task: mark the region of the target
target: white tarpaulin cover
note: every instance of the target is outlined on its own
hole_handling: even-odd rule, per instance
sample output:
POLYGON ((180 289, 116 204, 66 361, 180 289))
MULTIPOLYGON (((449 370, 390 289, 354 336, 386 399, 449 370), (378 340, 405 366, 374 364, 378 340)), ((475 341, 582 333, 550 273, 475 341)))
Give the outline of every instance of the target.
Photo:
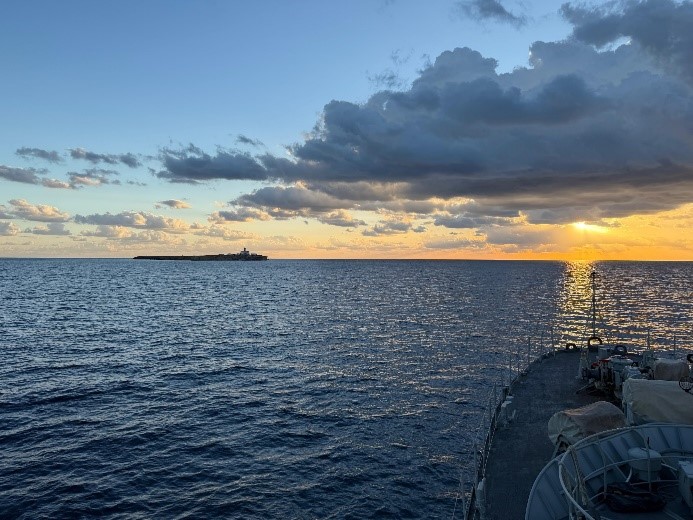
POLYGON ((653 370, 654 374, 654 379, 658 380, 673 381, 677 382, 682 378, 689 376, 689 372, 688 363, 683 360, 661 359, 657 359, 654 364, 653 370))
POLYGON ((600 432, 627 426, 623 412, 616 406, 606 401, 599 401, 584 407, 564 410, 554 414, 549 421, 548 426, 549 439, 556 445, 560 435, 562 441, 572 444, 590 435, 600 432))
POLYGON ((629 423, 636 425, 653 422, 678 423, 693 425, 693 394, 687 393, 679 387, 678 382, 640 379, 627 379, 623 386, 623 402, 626 406, 629 423))

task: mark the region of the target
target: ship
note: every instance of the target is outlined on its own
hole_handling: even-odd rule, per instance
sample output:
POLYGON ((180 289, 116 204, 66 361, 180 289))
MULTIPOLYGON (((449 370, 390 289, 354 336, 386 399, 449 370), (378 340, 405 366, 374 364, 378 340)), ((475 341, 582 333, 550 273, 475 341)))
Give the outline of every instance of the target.
POLYGON ((268 260, 268 256, 255 253, 252 253, 245 248, 238 253, 226 254, 198 255, 143 255, 134 257, 135 260, 168 260, 191 261, 264 261, 268 260))
MULTIPOLYGON (((477 461, 472 489, 461 494, 463 519, 468 520, 563 520, 567 519, 596 520, 630 518, 634 513, 639 518, 693 518, 693 381, 691 374, 692 354, 681 360, 655 357, 648 340, 646 350, 638 352, 624 344, 608 344, 596 335, 593 324, 592 335, 580 346, 570 343, 543 350, 501 388, 494 391, 486 413, 488 423, 485 437, 474 450, 477 461)), ((594 273, 592 279, 592 324, 596 315, 594 273)))

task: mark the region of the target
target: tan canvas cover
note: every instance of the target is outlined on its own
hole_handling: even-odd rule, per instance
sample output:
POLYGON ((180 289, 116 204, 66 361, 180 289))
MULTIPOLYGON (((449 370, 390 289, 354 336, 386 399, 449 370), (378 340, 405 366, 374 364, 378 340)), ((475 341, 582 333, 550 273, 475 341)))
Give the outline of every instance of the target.
POLYGON ((588 436, 596 433, 627 426, 623 412, 616 406, 606 401, 599 401, 584 407, 564 410, 554 414, 549 421, 548 426, 549 439, 556 445, 560 436, 562 441, 572 444, 588 436))
POLYGON ((674 381, 678 382, 682 377, 688 377, 689 373, 688 363, 682 360, 662 359, 657 359, 654 364, 653 370, 654 372, 654 380, 674 381))
POLYGON ((623 401, 627 408, 629 421, 634 425, 656 422, 693 424, 693 394, 687 393, 679 387, 679 382, 639 379, 627 379, 623 386, 623 401))

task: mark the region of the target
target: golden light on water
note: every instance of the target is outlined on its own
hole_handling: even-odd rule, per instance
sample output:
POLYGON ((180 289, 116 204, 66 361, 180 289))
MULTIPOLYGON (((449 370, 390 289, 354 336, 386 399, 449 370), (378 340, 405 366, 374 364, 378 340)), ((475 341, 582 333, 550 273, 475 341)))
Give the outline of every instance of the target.
POLYGON ((561 290, 560 321, 568 330, 579 331, 578 335, 571 337, 569 341, 577 341, 588 336, 588 323, 592 294, 592 282, 591 275, 597 264, 589 261, 573 261, 564 263, 563 286, 561 290))

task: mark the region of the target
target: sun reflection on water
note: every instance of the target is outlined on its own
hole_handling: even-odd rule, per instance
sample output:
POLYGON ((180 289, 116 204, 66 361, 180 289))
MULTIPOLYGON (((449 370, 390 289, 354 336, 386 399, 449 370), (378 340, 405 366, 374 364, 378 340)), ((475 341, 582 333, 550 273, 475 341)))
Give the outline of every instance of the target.
POLYGON ((588 334, 588 328, 592 295, 591 276, 595 269, 595 262, 583 261, 574 261, 564 263, 563 284, 559 302, 559 322, 561 326, 561 337, 563 342, 573 342, 579 344, 588 334))
POLYGON ((633 269, 631 263, 577 261, 564 263, 563 284, 558 306, 559 346, 564 346, 567 341, 581 345, 594 333, 607 342, 622 342, 639 347, 645 347, 649 341, 653 347, 666 349, 690 347, 690 308, 691 304, 690 271, 685 265, 663 263, 650 265, 640 265, 637 271, 633 269), (595 305, 594 320, 591 306, 593 295, 591 274, 595 273, 595 305))

